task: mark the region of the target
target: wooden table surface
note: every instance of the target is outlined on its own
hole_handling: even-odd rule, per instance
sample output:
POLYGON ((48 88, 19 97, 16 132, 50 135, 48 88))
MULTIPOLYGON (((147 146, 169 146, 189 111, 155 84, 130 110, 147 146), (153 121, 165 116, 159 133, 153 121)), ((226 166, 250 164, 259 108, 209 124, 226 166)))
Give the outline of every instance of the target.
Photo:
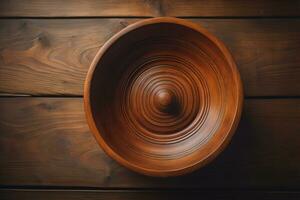
POLYGON ((238 198, 247 199, 300 199, 300 0, 280 1, 266 1, 178 0, 100 0, 81 1, 77 0, 10 0, 0 2, 0 199, 167 199, 181 199, 185 198, 226 199, 238 198), (202 25, 222 40, 231 51, 237 63, 244 86, 245 100, 242 118, 237 131, 227 149, 210 164, 190 175, 170 178, 156 178, 143 176, 127 170, 105 155, 89 131, 84 114, 82 98, 84 80, 90 64, 96 53, 108 38, 129 24, 142 19, 155 16, 174 16, 184 18, 202 25))

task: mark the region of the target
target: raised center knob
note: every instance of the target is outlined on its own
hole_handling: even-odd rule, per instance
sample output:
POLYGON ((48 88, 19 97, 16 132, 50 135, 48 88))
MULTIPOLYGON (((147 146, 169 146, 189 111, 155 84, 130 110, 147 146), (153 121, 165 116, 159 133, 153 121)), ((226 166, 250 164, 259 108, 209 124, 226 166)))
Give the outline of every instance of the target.
POLYGON ((165 89, 161 89, 163 90, 158 91, 155 97, 155 105, 159 111, 167 113, 172 114, 176 114, 178 110, 178 104, 177 99, 173 92, 170 91, 165 89))

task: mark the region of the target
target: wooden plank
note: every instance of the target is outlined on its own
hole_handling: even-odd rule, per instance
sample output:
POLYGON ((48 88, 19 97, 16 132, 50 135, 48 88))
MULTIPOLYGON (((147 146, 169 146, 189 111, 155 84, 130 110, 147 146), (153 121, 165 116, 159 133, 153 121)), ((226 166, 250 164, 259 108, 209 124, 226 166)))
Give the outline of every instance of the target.
POLYGON ((0 17, 88 17, 103 16, 107 17, 120 16, 152 16, 157 14, 155 4, 150 1, 134 0, 128 0, 124 1, 120 0, 84 0, 86 1, 78 0, 63 0, 65 1, 57 0, 25 0, 27 1, 19 0, 8 0, 6 1, 1 1, 0 8, 0 17))
POLYGON ((109 19, 97 20, 99 19, 78 20, 0 20, 0 92, 14 94, 30 94, 39 95, 43 94, 58 95, 62 94, 67 95, 82 95, 83 84, 87 70, 91 62, 100 46, 115 33, 125 27, 131 20, 109 19))
POLYGON ((128 0, 124 1, 118 0, 103 0, 99 1, 95 0, 88 0, 84 1, 80 0, 66 0, 62 1, 56 0, 7 0, 0 3, 0 17, 93 17, 98 16, 102 17, 123 16, 183 16, 220 17, 224 16, 237 17, 248 17, 257 16, 261 17, 278 16, 300 16, 300 0, 276 1, 269 0, 257 1, 253 1, 233 0, 225 2, 221 0, 146 0, 128 0))
POLYGON ((207 166, 190 175, 172 178, 155 178, 143 176, 130 171, 122 167, 106 156, 96 143, 86 124, 81 98, 58 98, 2 97, 0 103, 0 186, 66 186, 112 188, 189 188, 212 189, 220 188, 225 189, 291 189, 299 190, 300 174, 299 140, 300 126, 300 99, 250 99, 246 100, 241 122, 237 131, 230 144, 220 156, 207 166))
POLYGON ((15 199, 30 200, 34 199, 37 200, 55 200, 59 199, 70 200, 91 200, 95 199, 99 200, 103 199, 126 200, 141 200, 139 199, 148 200, 157 200, 174 199, 172 200, 181 199, 187 199, 191 198, 196 199, 200 199, 204 198, 208 200, 218 199, 227 200, 235 199, 252 200, 252 199, 269 200, 283 200, 281 199, 290 200, 298 200, 300 197, 300 192, 278 191, 211 191, 199 191, 195 190, 189 191, 159 191, 155 190, 151 191, 121 190, 35 190, 13 189, 0 189, 0 194, 3 200, 11 200, 15 199))
POLYGON ((215 0, 166 0, 168 1, 163 1, 162 10, 160 13, 165 14, 169 16, 183 16, 187 17, 202 16, 207 16, 211 17, 218 16, 233 16, 231 17, 240 16, 248 17, 253 16, 299 16, 300 12, 300 0, 276 1, 269 0, 255 1, 233 0, 229 1, 215 0))
MULTIPOLYGON (((50 95, 82 95, 85 76, 91 61, 102 44, 115 33, 138 19, 20 19, 0 20, 0 92, 9 94, 50 95)), ((193 19, 193 21, 205 27, 224 41, 232 52, 237 62, 243 82, 246 96, 300 96, 300 56, 300 19, 259 19, 193 19)))

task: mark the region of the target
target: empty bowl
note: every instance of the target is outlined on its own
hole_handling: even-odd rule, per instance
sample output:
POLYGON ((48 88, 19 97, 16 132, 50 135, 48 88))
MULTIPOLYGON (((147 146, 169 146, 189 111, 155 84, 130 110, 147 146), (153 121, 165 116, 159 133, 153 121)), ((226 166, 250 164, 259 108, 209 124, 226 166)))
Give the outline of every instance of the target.
POLYGON ((91 130, 97 141, 105 152, 115 160, 124 166, 142 174, 153 176, 175 176, 190 172, 203 166, 217 156, 228 143, 234 132, 240 119, 243 97, 241 81, 236 65, 230 53, 222 42, 203 28, 191 22, 176 18, 162 17, 142 20, 128 26, 112 37, 104 44, 95 57, 88 72, 84 89, 84 102, 87 121, 91 130))

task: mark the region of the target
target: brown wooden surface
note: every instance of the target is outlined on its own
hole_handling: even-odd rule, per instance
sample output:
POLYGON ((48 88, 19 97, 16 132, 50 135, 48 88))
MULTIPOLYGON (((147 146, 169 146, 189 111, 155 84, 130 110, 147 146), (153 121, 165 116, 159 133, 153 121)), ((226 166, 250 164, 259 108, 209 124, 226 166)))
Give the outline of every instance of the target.
POLYGON ((300 56, 300 0, 281 1, 265 0, 260 1, 186 0, 86 0, 7 0, 0 2, 0 94, 11 97, 0 97, 0 188, 24 188, 17 190, 1 189, 0 199, 166 199, 170 198, 241 199, 300 199, 300 159, 299 155, 300 111, 300 56), (140 18, 163 15, 188 17, 192 21, 201 24, 225 42, 235 57, 244 83, 245 94, 251 98, 246 100, 242 120, 237 132, 229 146, 213 163, 189 176, 183 177, 163 179, 150 178, 138 175, 123 168, 106 156, 97 144, 89 131, 84 117, 82 99, 64 96, 82 96, 85 75, 96 52, 108 38, 121 29, 140 18), (60 98, 15 97, 21 95, 56 96, 60 98), (53 187, 68 190, 40 190, 53 187), (188 188, 189 191, 179 191, 175 188, 188 188), (157 188, 150 192, 147 188, 157 188), (170 188, 166 193, 163 188, 170 188), (192 193, 190 188, 196 188, 192 193), (283 193, 283 189, 290 190, 283 193), (127 190, 114 190, 123 188, 127 190))
POLYGON ((28 200, 55 200, 59 199, 68 200, 91 200, 95 199, 100 200, 105 200, 109 199, 118 200, 159 200, 172 199, 176 200, 189 199, 201 199, 205 198, 207 200, 219 199, 226 200, 238 199, 249 200, 257 199, 262 200, 298 200, 299 198, 300 192, 294 191, 290 192, 286 191, 222 191, 194 191, 196 190, 188 191, 148 191, 126 190, 41 190, 7 189, 5 190, 0 190, 0 194, 3 200, 19 199, 28 200))
POLYGON ((214 161, 206 167, 190 175, 174 178, 163 179, 146 177, 127 170, 116 163, 105 155, 96 142, 89 131, 84 116, 81 98, 51 98, 9 97, 0 99, 0 185, 23 186, 72 186, 106 188, 193 188, 252 189, 299 189, 300 175, 299 139, 300 127, 300 99, 250 99, 246 100, 241 122, 237 131, 232 141, 222 154, 214 161))
POLYGON ((19 16, 24 17, 70 17, 74 16, 78 17, 105 16, 163 16, 161 15, 171 16, 226 16, 299 16, 300 4, 299 0, 275 1, 270 0, 258 1, 253 1, 233 0, 225 2, 221 0, 136 0, 128 0, 124 1, 120 0, 103 0, 99 1, 95 0, 88 0, 84 1, 80 0, 66 0, 62 1, 58 0, 7 0, 0 3, 0 16, 11 17, 19 16))
MULTIPOLYGON (((0 24, 0 93, 39 95, 82 95, 85 76, 89 66, 95 54, 102 44, 115 33, 138 19, 5 19, 1 19, 0 24)), ((300 56, 300 19, 191 19, 195 22, 205 27, 221 39, 228 46, 237 62, 243 82, 246 96, 300 96, 300 90, 300 56)))

